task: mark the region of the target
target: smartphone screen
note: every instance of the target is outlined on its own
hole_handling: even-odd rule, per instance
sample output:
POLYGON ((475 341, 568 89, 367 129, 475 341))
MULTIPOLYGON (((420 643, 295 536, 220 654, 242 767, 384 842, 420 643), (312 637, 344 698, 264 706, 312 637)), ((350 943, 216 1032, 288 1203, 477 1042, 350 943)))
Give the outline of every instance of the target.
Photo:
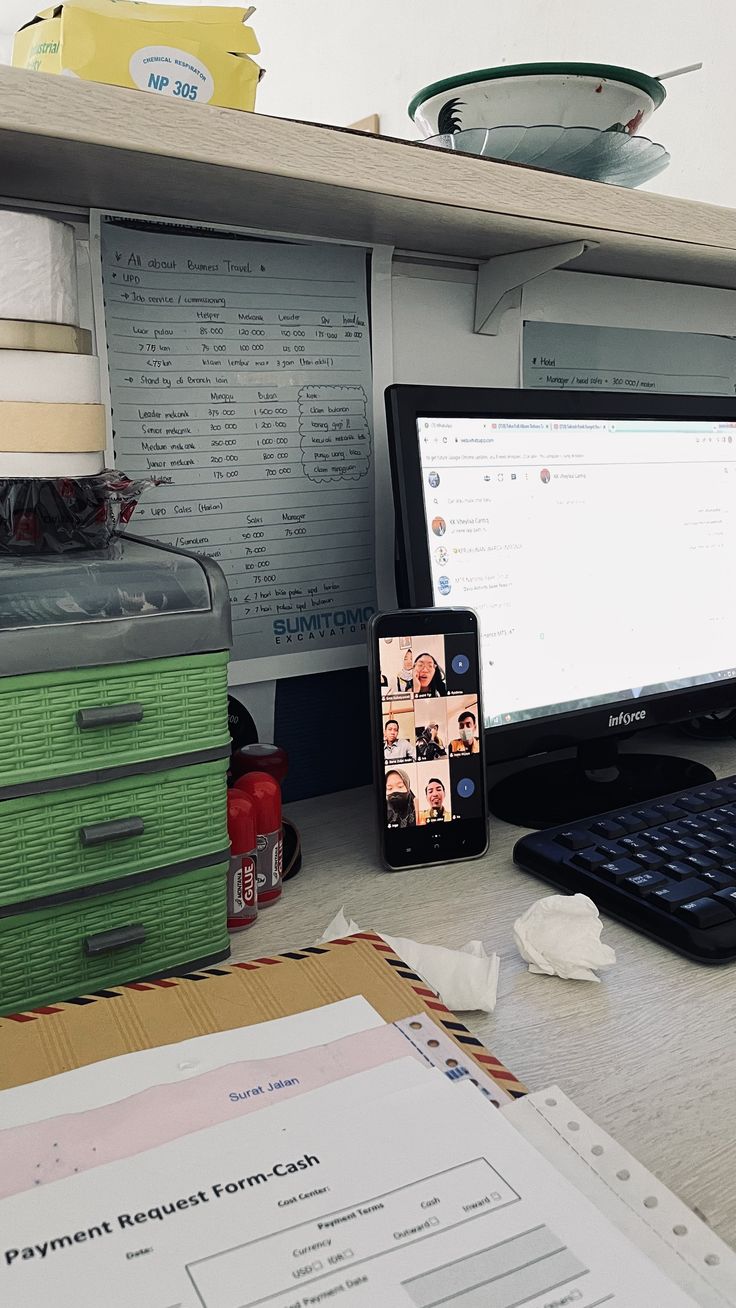
POLYGON ((479 657, 475 615, 465 611, 432 610, 380 616, 374 623, 374 673, 380 685, 374 688, 374 703, 380 707, 379 774, 379 811, 385 834, 385 855, 391 867, 470 856, 484 851, 486 844, 486 809, 482 711, 479 701, 479 657), (453 625, 467 630, 437 630, 453 625))

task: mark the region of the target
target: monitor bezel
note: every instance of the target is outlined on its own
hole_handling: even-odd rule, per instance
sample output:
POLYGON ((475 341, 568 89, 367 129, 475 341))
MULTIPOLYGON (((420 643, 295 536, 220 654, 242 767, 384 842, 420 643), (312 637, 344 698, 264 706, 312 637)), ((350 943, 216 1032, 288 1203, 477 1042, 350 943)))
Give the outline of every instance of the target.
MULTIPOLYGON (((736 398, 727 396, 643 395, 614 392, 395 385, 386 389, 387 426, 396 522, 396 579, 399 605, 410 607, 435 606, 424 510, 424 497, 417 420, 462 417, 496 418, 609 419, 736 422, 736 398)), ((612 700, 605 704, 486 728, 487 762, 500 762, 568 749, 595 738, 624 735, 736 707, 736 680, 729 679, 631 699, 612 700), (608 720, 622 712, 646 712, 643 720, 611 727, 608 720)))

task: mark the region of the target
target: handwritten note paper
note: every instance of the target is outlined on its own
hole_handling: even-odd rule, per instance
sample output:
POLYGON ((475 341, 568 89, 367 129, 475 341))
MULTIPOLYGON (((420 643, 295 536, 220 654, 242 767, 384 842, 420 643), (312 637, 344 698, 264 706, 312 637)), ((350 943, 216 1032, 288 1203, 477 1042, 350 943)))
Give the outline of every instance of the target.
POLYGON ((660 393, 733 395, 736 388, 736 352, 733 340, 722 336, 643 329, 628 329, 525 320, 523 333, 522 385, 527 388, 620 390, 632 393, 660 393))
POLYGON ((154 475, 164 483, 137 509, 134 531, 215 558, 226 573, 233 606, 234 652, 240 679, 253 681, 362 663, 366 621, 376 607, 371 353, 368 320, 366 250, 335 245, 264 241, 100 214, 93 228, 99 247, 115 460, 129 476, 154 475))

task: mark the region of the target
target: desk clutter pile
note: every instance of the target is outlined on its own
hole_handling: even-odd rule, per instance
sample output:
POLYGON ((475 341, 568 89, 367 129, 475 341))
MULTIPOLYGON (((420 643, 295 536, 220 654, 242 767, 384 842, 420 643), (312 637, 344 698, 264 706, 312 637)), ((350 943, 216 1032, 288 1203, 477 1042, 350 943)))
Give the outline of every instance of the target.
POLYGON ((0 1300, 17 1308, 98 1308, 102 1282, 108 1308, 128 1308, 137 1301, 223 1308, 304 1308, 336 1299, 365 1308, 378 1304, 539 1305, 626 1303, 631 1308, 725 1308, 736 1300, 736 1259, 708 1228, 555 1085, 533 1093, 446 1008, 381 937, 367 931, 329 944, 278 954, 158 986, 137 985, 95 996, 83 1006, 62 1003, 23 1022, 1 1022, 8 1057, 0 1068, 3 1121, 0 1144, 0 1300))
POLYGON ((3 655, 0 682, 0 1013, 32 1008, 132 979, 221 959, 229 953, 225 892, 229 847, 226 818, 226 780, 230 746, 227 716, 227 665, 231 634, 228 589, 219 567, 209 561, 120 533, 132 505, 130 487, 116 474, 104 474, 106 423, 91 335, 79 326, 74 234, 70 227, 35 214, 0 213, 0 235, 6 256, 0 293, 0 634, 3 655))

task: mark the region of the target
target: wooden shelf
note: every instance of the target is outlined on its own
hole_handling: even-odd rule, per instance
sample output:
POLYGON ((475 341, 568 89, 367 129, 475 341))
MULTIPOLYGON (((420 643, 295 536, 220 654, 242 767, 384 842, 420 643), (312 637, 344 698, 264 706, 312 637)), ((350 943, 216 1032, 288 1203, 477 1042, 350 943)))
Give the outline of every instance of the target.
POLYGON ((573 265, 580 270, 736 288, 736 212, 725 208, 607 186, 350 131, 213 108, 185 106, 153 95, 3 67, 0 71, 0 192, 5 198, 86 207, 95 206, 343 239, 392 243, 400 248, 476 259, 573 240, 593 240, 600 244, 573 265))

